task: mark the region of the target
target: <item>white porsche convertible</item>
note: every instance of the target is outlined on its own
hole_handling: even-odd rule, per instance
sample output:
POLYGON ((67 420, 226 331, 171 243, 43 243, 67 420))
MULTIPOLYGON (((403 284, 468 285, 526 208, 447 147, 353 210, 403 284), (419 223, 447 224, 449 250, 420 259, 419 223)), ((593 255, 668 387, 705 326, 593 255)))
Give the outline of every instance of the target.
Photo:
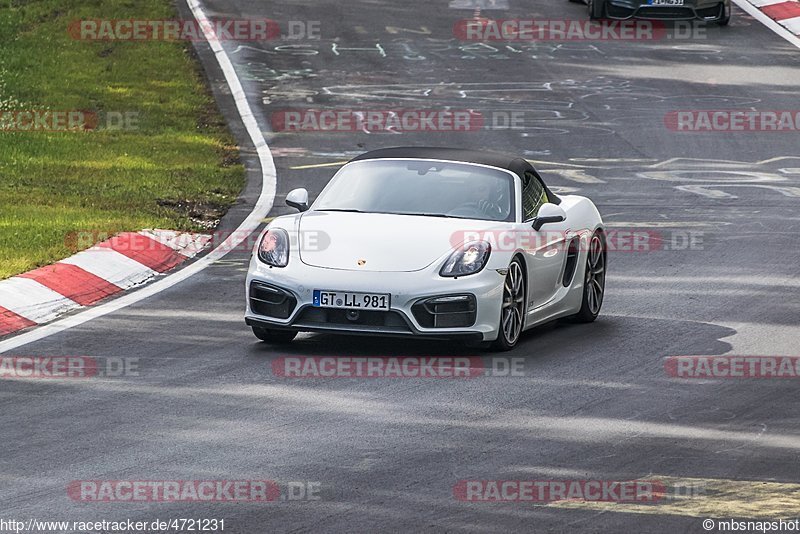
POLYGON ((589 199, 574 195, 555 196, 530 163, 523 158, 488 152, 446 148, 385 148, 358 156, 342 167, 310 206, 306 189, 295 189, 286 196, 286 202, 300 213, 276 217, 264 230, 253 253, 246 282, 247 299, 246 322, 260 340, 285 344, 301 331, 451 338, 489 344, 498 351, 515 347, 523 330, 561 317, 589 323, 598 316, 603 300, 606 271, 605 229, 598 210, 589 199))

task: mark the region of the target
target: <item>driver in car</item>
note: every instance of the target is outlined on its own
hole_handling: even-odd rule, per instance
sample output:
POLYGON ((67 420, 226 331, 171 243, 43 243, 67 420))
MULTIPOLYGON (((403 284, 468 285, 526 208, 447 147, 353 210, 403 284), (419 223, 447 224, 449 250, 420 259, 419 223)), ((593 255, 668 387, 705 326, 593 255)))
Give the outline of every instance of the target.
POLYGON ((474 203, 483 214, 492 219, 504 218, 503 209, 497 204, 496 192, 489 182, 485 180, 476 180, 472 187, 471 196, 475 199, 474 203))

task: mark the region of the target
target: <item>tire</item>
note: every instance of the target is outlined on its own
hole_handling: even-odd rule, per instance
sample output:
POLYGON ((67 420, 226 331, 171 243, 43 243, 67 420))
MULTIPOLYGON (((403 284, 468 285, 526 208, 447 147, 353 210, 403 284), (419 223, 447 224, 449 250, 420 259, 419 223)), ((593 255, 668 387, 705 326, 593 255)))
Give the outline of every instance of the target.
POLYGON ((277 330, 258 327, 253 326, 252 329, 255 336, 263 342, 274 344, 282 344, 291 342, 297 336, 297 331, 289 330, 277 330))
POLYGON ((588 8, 589 10, 589 16, 591 20, 597 20, 605 18, 605 4, 606 0, 589 0, 588 8))
POLYGON ((576 322, 586 323, 593 322, 599 314, 603 301, 606 277, 607 255, 605 237, 602 232, 596 231, 590 239, 584 273, 584 286, 580 311, 569 318, 576 322))
POLYGON ((518 258, 514 258, 509 266, 504 285, 500 319, 498 327, 498 338, 492 343, 491 348, 496 351, 509 351, 515 347, 522 332, 525 318, 525 302, 526 286, 523 266, 518 258))
POLYGON ((731 18, 731 14, 732 8, 730 4, 727 5, 723 4, 723 9, 721 17, 715 21, 715 24, 721 27, 726 27, 729 23, 731 18))

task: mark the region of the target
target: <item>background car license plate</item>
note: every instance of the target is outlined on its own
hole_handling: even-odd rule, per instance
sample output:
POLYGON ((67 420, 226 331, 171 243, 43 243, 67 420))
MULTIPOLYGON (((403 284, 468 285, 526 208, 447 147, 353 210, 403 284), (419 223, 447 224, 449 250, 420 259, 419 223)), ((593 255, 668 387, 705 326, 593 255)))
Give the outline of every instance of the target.
POLYGON ((313 307, 356 309, 379 310, 390 310, 390 294, 382 294, 351 292, 315 290, 313 290, 313 307))
POLYGON ((684 0, 649 0, 649 5, 662 6, 684 6, 684 0))

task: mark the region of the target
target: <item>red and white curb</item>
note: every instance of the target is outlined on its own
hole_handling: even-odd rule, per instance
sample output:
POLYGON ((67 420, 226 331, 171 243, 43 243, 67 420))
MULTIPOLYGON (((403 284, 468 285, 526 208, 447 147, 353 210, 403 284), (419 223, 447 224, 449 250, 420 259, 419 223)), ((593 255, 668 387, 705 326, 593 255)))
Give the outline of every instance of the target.
POLYGON ((65 313, 81 307, 90 306, 110 296, 143 284, 159 275, 172 269, 194 256, 212 240, 210 235, 185 233, 163 230, 147 230, 139 232, 122 233, 57 263, 30 271, 0 282, 0 337, 35 325, 49 322, 65 313))
POLYGON ((748 0, 748 2, 796 36, 800 36, 800 1, 796 0, 748 0))
POLYGON ((145 287, 64 317, 46 325, 0 340, 0 355, 7 352, 79 326, 137 303, 175 286, 201 272, 223 258, 259 228, 273 206, 277 188, 277 172, 270 148, 263 134, 230 58, 219 40, 213 33, 213 25, 204 11, 200 0, 185 0, 194 17, 206 37, 210 49, 223 74, 241 121, 255 149, 261 173, 261 188, 252 210, 232 233, 221 243, 200 258, 178 271, 156 280, 145 287))

